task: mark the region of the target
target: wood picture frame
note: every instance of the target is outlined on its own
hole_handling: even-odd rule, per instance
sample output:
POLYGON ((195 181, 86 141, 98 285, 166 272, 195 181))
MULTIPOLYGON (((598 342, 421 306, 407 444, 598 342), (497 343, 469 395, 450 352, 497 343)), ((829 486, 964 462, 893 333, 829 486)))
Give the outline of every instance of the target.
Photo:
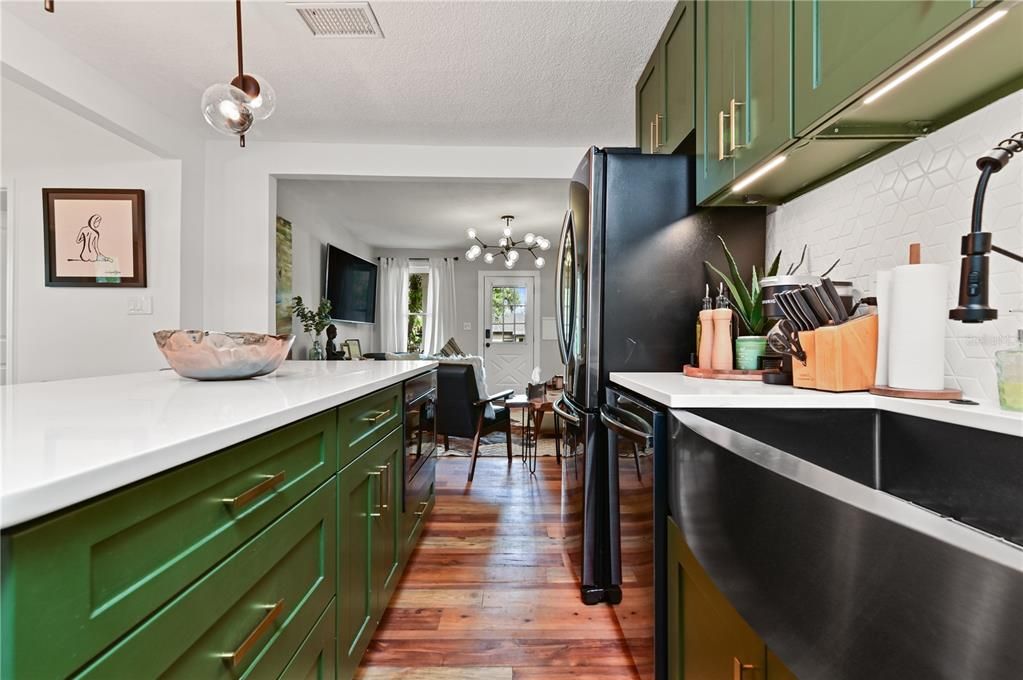
POLYGON ((344 343, 348 353, 348 358, 351 360, 361 360, 363 357, 361 349, 361 344, 359 339, 349 339, 344 343))
POLYGON ((45 258, 45 286, 53 287, 147 287, 145 235, 145 212, 144 189, 42 188, 45 258))

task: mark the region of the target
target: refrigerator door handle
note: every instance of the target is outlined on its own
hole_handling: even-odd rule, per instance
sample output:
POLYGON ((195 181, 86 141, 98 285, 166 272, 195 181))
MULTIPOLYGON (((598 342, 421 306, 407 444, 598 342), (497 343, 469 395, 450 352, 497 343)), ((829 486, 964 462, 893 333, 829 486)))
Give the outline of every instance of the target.
POLYGON ((564 402, 564 397, 562 394, 552 405, 552 409, 556 415, 572 425, 578 425, 580 421, 579 417, 571 414, 562 408, 567 406, 564 402))
MULTIPOLYGON (((563 228, 559 246, 556 274, 556 297, 555 304, 558 345, 563 364, 567 365, 569 361, 569 348, 571 344, 571 338, 565 338, 565 312, 563 308, 564 298, 562 294, 564 283, 563 279, 564 273, 563 268, 568 233, 573 227, 571 210, 567 210, 563 223, 563 228)), ((569 303, 574 305, 574 300, 569 303)), ((573 289, 573 298, 575 292, 573 289)), ((574 327, 574 318, 572 322, 574 327)))
POLYGON ((643 431, 621 422, 621 420, 614 417, 614 408, 604 403, 600 409, 600 421, 610 430, 646 448, 653 448, 653 433, 643 431))

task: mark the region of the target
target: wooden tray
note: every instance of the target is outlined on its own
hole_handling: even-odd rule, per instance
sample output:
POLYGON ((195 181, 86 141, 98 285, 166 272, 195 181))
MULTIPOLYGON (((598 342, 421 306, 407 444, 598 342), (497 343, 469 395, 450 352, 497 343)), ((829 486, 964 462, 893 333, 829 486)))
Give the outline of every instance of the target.
POLYGON ((730 380, 747 381, 761 381, 764 374, 771 373, 779 373, 780 371, 776 369, 760 370, 741 370, 737 369, 727 370, 719 370, 695 367, 687 364, 683 368, 684 375, 688 377, 704 379, 730 380))
POLYGON ((886 386, 874 385, 869 388, 869 392, 874 395, 890 397, 932 400, 953 400, 962 398, 962 390, 954 389, 930 390, 919 390, 896 388, 886 386))

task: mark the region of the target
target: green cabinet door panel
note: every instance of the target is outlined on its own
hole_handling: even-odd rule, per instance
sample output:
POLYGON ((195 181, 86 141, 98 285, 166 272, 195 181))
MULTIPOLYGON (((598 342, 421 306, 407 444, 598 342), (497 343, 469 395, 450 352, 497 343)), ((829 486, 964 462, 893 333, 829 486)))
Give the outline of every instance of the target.
POLYGON ((637 104, 636 108, 637 142, 643 153, 656 153, 660 148, 661 144, 655 128, 662 122, 664 101, 664 83, 662 71, 662 55, 659 49, 654 52, 642 73, 636 87, 636 96, 637 104))
POLYGON ((659 49, 663 55, 664 103, 664 115, 661 122, 662 152, 673 153, 695 128, 695 13, 694 0, 678 3, 662 37, 659 49))
POLYGON ((378 505, 379 476, 373 468, 374 461, 367 454, 355 461, 338 475, 338 588, 337 661, 340 678, 352 678, 374 631, 375 593, 373 589, 373 543, 372 527, 377 519, 370 516, 379 512, 378 505))
POLYGON ((403 510, 403 532, 405 544, 403 560, 407 560, 413 551, 425 524, 434 506, 435 494, 436 454, 426 460, 419 472, 405 485, 405 502, 403 510))
POLYGON ((336 676, 336 652, 335 635, 336 613, 335 602, 332 601, 281 675, 280 680, 333 680, 336 676))
POLYGON ((399 384, 381 390, 349 403, 342 405, 338 410, 339 456, 340 467, 344 468, 381 439, 386 434, 402 423, 403 411, 403 386, 399 384))
POLYGON ((375 603, 375 619, 379 622, 398 583, 405 544, 402 533, 402 490, 404 442, 403 433, 400 428, 390 434, 366 455, 373 457, 373 467, 380 472, 378 492, 380 500, 378 514, 371 529, 374 549, 373 564, 375 603))
POLYGON ((697 39, 696 65, 697 69, 697 95, 696 126, 697 132, 696 185, 698 202, 702 202, 728 185, 734 177, 734 153, 730 149, 731 140, 730 110, 735 91, 735 64, 737 41, 741 40, 741 33, 735 30, 741 4, 732 0, 703 0, 696 5, 697 39))
POLYGON ((174 597, 331 476, 337 470, 334 410, 274 431, 42 521, 3 534, 2 622, 3 630, 2 676, 14 678, 63 677, 80 667, 174 597), (239 499, 234 505, 224 499, 239 499))
POLYGON ((846 104, 864 87, 918 50, 973 7, 971 0, 795 0, 793 23, 794 124, 797 137, 807 134, 846 104))
MULTIPOLYGON (((114 678, 168 677, 192 680, 246 678, 278 678, 335 595, 336 515, 336 486, 328 481, 82 670, 75 678, 114 678)), ((13 677, 44 677, 30 675, 13 677)))
MULTIPOLYGON (((739 31, 744 38, 737 43, 735 104, 729 108, 735 115, 736 146, 734 171, 736 178, 771 157, 791 141, 791 74, 790 65, 791 3, 756 0, 744 0, 737 11, 735 30, 739 31)), ((750 186, 750 192, 757 193, 756 186, 750 186)))

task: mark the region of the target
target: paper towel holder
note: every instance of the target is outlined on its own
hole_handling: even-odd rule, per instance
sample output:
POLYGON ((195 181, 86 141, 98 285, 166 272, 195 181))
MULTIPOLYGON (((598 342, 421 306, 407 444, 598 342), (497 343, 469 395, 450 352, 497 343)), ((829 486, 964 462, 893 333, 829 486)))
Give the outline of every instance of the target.
POLYGON ((970 233, 962 237, 961 251, 962 255, 959 290, 959 306, 949 311, 949 318, 966 323, 978 323, 997 319, 998 311, 988 305, 988 281, 989 277, 988 256, 993 251, 1022 263, 1023 256, 993 245, 992 233, 982 231, 981 225, 984 198, 990 176, 1002 169, 1015 154, 1023 153, 1023 130, 1001 141, 992 149, 978 159, 976 163, 981 172, 974 196, 970 233))

